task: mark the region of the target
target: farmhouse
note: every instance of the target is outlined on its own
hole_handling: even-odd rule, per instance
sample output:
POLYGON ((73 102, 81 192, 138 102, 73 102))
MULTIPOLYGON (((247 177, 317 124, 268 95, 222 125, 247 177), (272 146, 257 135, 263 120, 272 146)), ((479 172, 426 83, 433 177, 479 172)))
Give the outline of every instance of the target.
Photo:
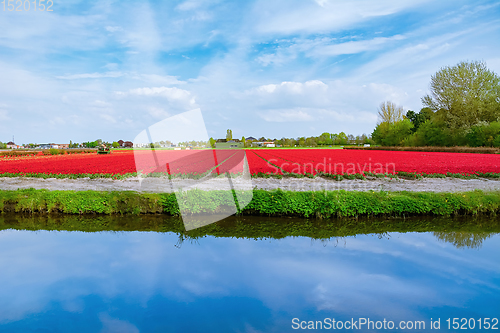
POLYGON ((11 141, 6 144, 6 145, 8 149, 16 149, 19 147, 13 142, 11 141))
POLYGON ((252 142, 252 146, 257 147, 276 147, 275 142, 271 141, 267 142, 252 142))

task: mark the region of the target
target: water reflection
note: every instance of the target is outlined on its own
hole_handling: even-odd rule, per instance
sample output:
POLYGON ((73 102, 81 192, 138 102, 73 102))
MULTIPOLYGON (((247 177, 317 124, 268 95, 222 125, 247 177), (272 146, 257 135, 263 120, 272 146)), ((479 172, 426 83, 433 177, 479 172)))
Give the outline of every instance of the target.
MULTIPOLYGON (((425 320, 452 317, 498 317, 500 293, 500 238, 497 221, 435 220, 395 221, 391 220, 374 222, 375 233, 356 233, 341 223, 332 231, 322 223, 301 220, 304 228, 295 220, 271 220, 263 224, 254 219, 225 221, 197 234, 181 232, 145 232, 145 230, 168 231, 175 223, 154 217, 140 222, 134 219, 79 219, 63 220, 45 217, 29 221, 29 217, 2 216, 0 238, 0 332, 58 331, 98 332, 292 332, 292 319, 322 320, 326 317, 347 320, 351 318, 368 317, 374 320, 425 320), (459 233, 468 230, 474 234, 483 232, 481 248, 456 247, 456 239, 468 239, 463 235, 441 242, 433 232, 459 233), (288 233, 299 237, 286 237, 283 232, 274 228, 273 224, 281 224, 288 233), (427 231, 407 232, 410 228, 419 229, 424 225, 431 226, 427 231), (78 230, 113 230, 113 232, 67 232, 78 230), (405 225, 405 230, 395 231, 405 225)), ((350 226, 356 221, 345 221, 350 226)))
POLYGON ((450 243, 459 248, 480 248, 484 240, 491 237, 494 233, 484 232, 461 232, 435 232, 433 233, 439 240, 450 243))
POLYGON ((328 220, 261 217, 238 217, 232 216, 214 224, 193 230, 185 231, 181 218, 160 215, 132 216, 119 216, 99 215, 95 216, 59 215, 0 214, 0 229, 78 231, 90 232, 109 231, 121 232, 126 231, 140 231, 173 232, 179 235, 175 246, 181 248, 185 242, 196 243, 197 239, 208 236, 246 238, 260 240, 302 236, 321 243, 325 246, 331 244, 337 246, 340 242, 346 245, 347 237, 365 234, 371 234, 381 239, 389 239, 394 232, 404 233, 411 232, 430 232, 441 241, 450 243, 459 248, 480 248, 484 240, 500 232, 500 219, 488 216, 462 217, 427 217, 379 219, 334 219, 328 220))

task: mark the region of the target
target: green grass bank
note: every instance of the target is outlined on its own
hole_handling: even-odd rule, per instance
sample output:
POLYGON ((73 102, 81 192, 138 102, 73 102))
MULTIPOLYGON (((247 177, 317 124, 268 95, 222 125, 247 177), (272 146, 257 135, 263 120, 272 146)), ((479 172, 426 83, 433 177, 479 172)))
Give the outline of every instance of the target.
MULTIPOLYGON (((403 192, 358 192, 341 190, 337 191, 312 191, 308 192, 253 190, 250 202, 238 215, 299 217, 306 218, 318 218, 376 216, 441 216, 495 214, 500 211, 500 192, 488 192, 478 191, 458 193, 403 192)), ((34 213, 43 214, 129 214, 133 215, 146 214, 164 214, 174 216, 180 215, 180 211, 193 214, 220 213, 234 204, 233 194, 225 191, 206 191, 194 190, 180 194, 178 202, 175 194, 165 193, 111 192, 87 191, 56 191, 28 189, 12 191, 0 191, 0 212, 34 213)))

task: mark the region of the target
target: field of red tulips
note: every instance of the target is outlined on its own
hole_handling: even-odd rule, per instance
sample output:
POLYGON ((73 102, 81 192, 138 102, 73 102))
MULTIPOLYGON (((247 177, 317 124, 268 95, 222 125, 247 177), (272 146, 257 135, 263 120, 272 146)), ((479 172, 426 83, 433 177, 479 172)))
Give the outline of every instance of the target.
POLYGON ((456 153, 427 152, 381 151, 373 150, 369 151, 357 150, 325 149, 295 149, 277 150, 261 149, 248 151, 247 154, 255 154, 264 161, 268 161, 267 166, 262 172, 275 173, 315 174, 319 173, 330 174, 364 174, 368 173, 379 174, 395 174, 399 172, 422 174, 469 174, 500 173, 500 155, 496 154, 456 153))
POLYGON ((138 171, 144 174, 161 173, 191 175, 200 175, 210 172, 219 174, 228 172, 237 173, 243 171, 243 157, 246 156, 250 171, 254 175, 282 175, 286 174, 299 175, 346 175, 397 174, 405 173, 419 175, 423 174, 462 175, 500 174, 500 155, 494 154, 452 153, 426 152, 342 150, 336 149, 254 149, 250 150, 206 150, 156 151, 154 155, 149 151, 116 151, 109 155, 86 154, 42 155, 0 158, 0 176, 53 176, 62 178, 71 177, 86 177, 90 175, 105 177, 117 177, 121 178, 135 175, 138 171))

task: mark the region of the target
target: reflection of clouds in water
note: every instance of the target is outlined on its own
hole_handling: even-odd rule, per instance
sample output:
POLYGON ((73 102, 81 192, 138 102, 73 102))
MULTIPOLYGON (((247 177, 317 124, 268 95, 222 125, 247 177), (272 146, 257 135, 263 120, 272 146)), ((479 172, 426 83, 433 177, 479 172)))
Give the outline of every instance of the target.
POLYGON ((101 321, 103 326, 102 333, 136 333, 140 332, 138 328, 132 324, 126 321, 120 320, 115 318, 111 318, 108 314, 99 314, 99 318, 101 321))
MULTIPOLYGON (((346 238, 346 245, 338 247, 312 243, 308 238, 288 238, 279 240, 263 241, 207 237, 198 240, 198 244, 185 243, 180 249, 175 247, 178 235, 146 232, 108 233, 2 231, 0 237, 0 321, 22 320, 29 314, 42 312, 52 302, 59 302, 64 310, 77 313, 84 310, 85 304, 81 299, 90 295, 96 295, 105 301, 123 297, 130 303, 146 307, 154 297, 164 297, 174 302, 191 303, 209 298, 238 297, 256 298, 272 310, 297 315, 309 308, 346 315, 385 316, 420 318, 419 307, 461 306, 478 297, 484 296, 481 291, 499 292, 494 279, 500 271, 498 265, 499 237, 495 236, 483 242, 485 250, 459 250, 448 244, 439 243, 431 234, 391 234, 390 239, 380 239, 371 235, 346 238)), ((125 328, 132 332, 137 327, 123 323, 125 328)), ((114 322, 112 317, 101 317, 102 321, 114 322)))

